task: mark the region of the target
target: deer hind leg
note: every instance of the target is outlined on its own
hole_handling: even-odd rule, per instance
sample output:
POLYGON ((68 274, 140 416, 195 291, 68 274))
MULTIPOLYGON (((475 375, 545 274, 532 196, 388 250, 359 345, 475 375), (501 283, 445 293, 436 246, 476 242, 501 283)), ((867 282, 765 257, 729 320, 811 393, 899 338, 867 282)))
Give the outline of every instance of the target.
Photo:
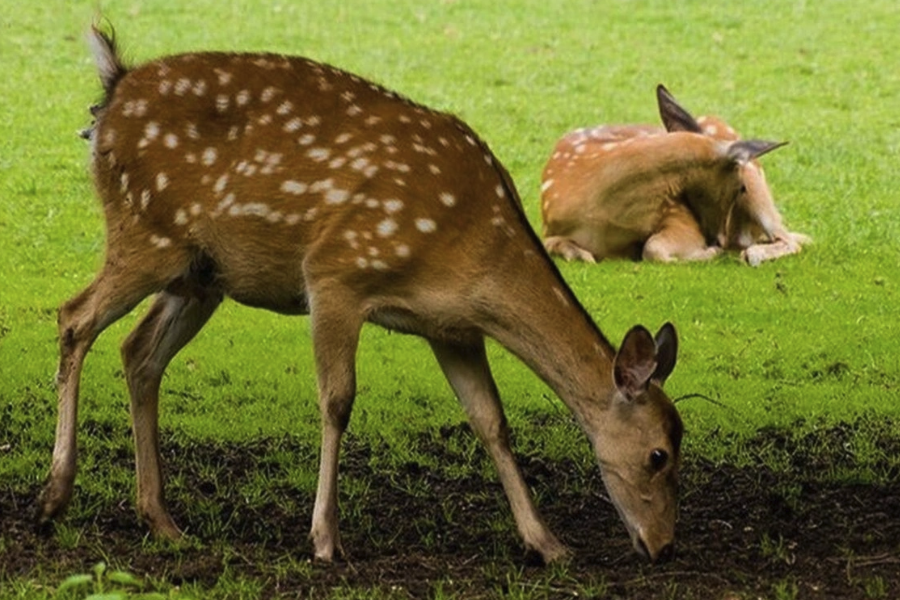
POLYGON ((562 236, 552 236, 545 239, 543 243, 546 250, 552 255, 560 256, 567 261, 579 260, 591 263, 596 263, 596 259, 592 253, 579 245, 572 239, 562 236))
POLYGON ((433 351, 445 375, 464 408, 473 429, 486 448, 494 463, 511 507, 518 530, 527 548, 540 554, 545 563, 549 563, 566 557, 569 553, 566 547, 554 536, 537 511, 526 483, 511 451, 508 428, 499 397, 487 360, 483 337, 468 345, 460 345, 430 340, 433 351))
POLYGON ((44 525, 64 511, 71 499, 77 467, 77 409, 81 371, 85 357, 93 343, 103 330, 129 312, 144 298, 163 287, 166 282, 164 270, 130 269, 121 260, 108 260, 102 271, 88 287, 61 306, 58 315, 60 358, 56 377, 58 392, 58 415, 52 463, 46 483, 38 500, 37 517, 39 525, 44 525))
POLYGON ((332 562, 336 550, 343 557, 344 551, 340 542, 338 519, 338 473, 340 442, 348 424, 356 391, 355 360, 362 320, 355 308, 359 305, 351 293, 332 289, 319 289, 310 293, 310 309, 311 329, 316 365, 322 429, 321 448, 318 482, 310 535, 314 548, 315 560, 332 562))
POLYGON ((171 360, 196 334, 208 320, 223 298, 219 292, 191 286, 180 281, 158 294, 148 312, 122 345, 122 356, 130 395, 136 458, 137 502, 138 515, 148 524, 153 535, 176 540, 181 534, 167 510, 164 498, 163 477, 159 454, 158 411, 159 388, 163 373, 171 360))
POLYGON ((669 262, 681 260, 686 261, 698 261, 709 260, 722 253, 722 248, 718 246, 708 246, 696 220, 687 208, 678 205, 671 209, 664 219, 659 230, 646 240, 642 253, 642 258, 647 261, 669 262))

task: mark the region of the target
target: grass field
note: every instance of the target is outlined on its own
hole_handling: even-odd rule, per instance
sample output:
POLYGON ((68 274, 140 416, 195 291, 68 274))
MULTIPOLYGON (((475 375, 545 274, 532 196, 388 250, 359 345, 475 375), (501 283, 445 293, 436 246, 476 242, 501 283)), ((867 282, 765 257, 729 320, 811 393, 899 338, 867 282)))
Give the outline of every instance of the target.
MULTIPOLYGON (((267 50, 306 55, 366 76, 425 104, 460 115, 486 140, 514 177, 532 225, 539 227, 539 174, 557 138, 572 128, 609 122, 656 122, 653 88, 663 82, 694 114, 718 113, 748 137, 791 141, 762 161, 788 228, 811 235, 815 243, 801 254, 751 269, 730 255, 707 264, 659 265, 625 262, 560 264, 563 274, 609 338, 618 341, 633 324, 676 323, 682 343, 678 366, 667 385, 670 396, 702 393, 720 404, 691 400, 678 405, 686 424, 685 466, 766 470, 802 513, 803 485, 856 486, 898 498, 900 470, 900 227, 895 174, 900 162, 900 15, 893 0, 713 2, 702 0, 593 1, 379 0, 320 3, 108 0, 102 4, 132 62, 197 49, 267 50)), ((163 383, 162 426, 170 462, 169 491, 177 517, 197 538, 175 550, 145 539, 132 510, 133 482, 128 407, 118 347, 142 310, 114 325, 98 340, 87 361, 81 385, 81 460, 75 500, 51 539, 18 536, 49 465, 55 421, 56 307, 91 281, 103 257, 103 220, 87 173, 88 145, 77 137, 101 91, 83 38, 97 3, 79 1, 8 6, 0 25, 0 123, 0 441, 0 523, 0 590, 0 597, 51 598, 61 580, 102 560, 147 580, 147 587, 165 596, 256 597, 286 593, 341 597, 542 597, 607 594, 629 597, 839 597, 830 587, 818 595, 809 575, 791 569, 780 533, 753 540, 761 564, 754 577, 724 575, 721 587, 678 574, 708 569, 683 557, 677 567, 656 571, 613 556, 628 543, 609 506, 600 502, 612 536, 597 538, 602 568, 532 569, 522 559, 510 517, 489 462, 460 423, 465 420, 424 341, 365 329, 358 362, 360 391, 348 438, 350 471, 342 489, 343 532, 356 542, 357 571, 321 571, 309 564, 305 538, 315 485, 318 421, 308 324, 226 302, 197 339, 174 360, 163 383), (457 571, 437 569, 418 586, 366 578, 385 557, 402 555, 386 521, 366 507, 390 501, 385 485, 427 505, 436 485, 448 494, 454 480, 486 485, 484 493, 466 496, 494 520, 474 530, 446 497, 436 522, 392 516, 425 555, 453 547, 454 527, 482 553, 465 559, 477 562, 486 585, 460 583, 457 571), (266 540, 274 550, 260 558, 228 545, 233 540, 266 540), (203 554, 215 557, 194 577, 179 567, 203 554), (264 531, 274 509, 294 530, 264 531), (109 539, 104 527, 126 532, 109 539)), ((515 449, 530 465, 588 477, 585 482, 536 477, 541 506, 600 494, 588 446, 548 388, 502 348, 491 346, 492 365, 515 433, 515 449)), ((900 545, 888 540, 876 574, 846 575, 846 589, 862 598, 900 595, 900 545)), ((900 507, 886 521, 900 524, 900 507)), ((738 506, 750 498, 728 496, 738 506)))

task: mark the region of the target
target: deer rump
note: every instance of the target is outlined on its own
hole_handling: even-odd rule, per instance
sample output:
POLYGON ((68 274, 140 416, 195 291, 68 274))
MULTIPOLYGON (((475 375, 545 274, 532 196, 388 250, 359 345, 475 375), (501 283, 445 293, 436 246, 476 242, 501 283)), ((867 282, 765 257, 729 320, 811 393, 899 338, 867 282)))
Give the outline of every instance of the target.
POLYGON ((757 158, 785 144, 758 140, 743 140, 727 123, 715 117, 693 118, 661 84, 657 89, 657 101, 664 128, 650 125, 612 125, 572 131, 560 140, 543 171, 541 191, 544 244, 547 250, 568 260, 594 261, 605 258, 625 258, 663 261, 711 259, 726 250, 739 251, 746 262, 753 265, 799 251, 809 238, 785 228, 757 158))

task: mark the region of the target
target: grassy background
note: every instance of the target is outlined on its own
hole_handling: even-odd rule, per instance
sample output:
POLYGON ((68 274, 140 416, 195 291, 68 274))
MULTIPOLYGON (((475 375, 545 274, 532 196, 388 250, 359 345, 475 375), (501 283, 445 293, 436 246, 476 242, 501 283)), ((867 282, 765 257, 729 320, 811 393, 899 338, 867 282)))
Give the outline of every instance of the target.
MULTIPOLYGON (((669 394, 704 393, 727 405, 726 409, 695 400, 680 406, 688 428, 685 452, 739 463, 740 445, 721 444, 722 432, 737 439, 765 426, 796 426, 798 431, 866 414, 873 419, 900 416, 900 354, 897 350, 900 237, 895 174, 900 153, 900 47, 895 41, 900 21, 894 0, 761 0, 751 3, 668 0, 631 1, 346 0, 328 3, 298 2, 111 0, 102 4, 132 62, 180 51, 203 49, 271 50, 306 55, 357 72, 431 106, 459 114, 481 134, 513 173, 531 221, 537 228, 539 173, 556 139, 571 128, 608 122, 656 122, 653 88, 662 81, 694 114, 717 113, 747 136, 791 141, 790 145, 763 159, 775 197, 790 228, 811 235, 816 243, 802 254, 752 269, 727 256, 710 264, 663 266, 622 262, 562 266, 563 273, 608 336, 618 341, 635 322, 654 329, 668 319, 678 325, 682 349, 669 394)), ((95 2, 53 0, 6 8, 0 21, 0 124, 0 378, 0 484, 26 490, 42 480, 49 462, 55 416, 56 306, 90 282, 102 258, 104 228, 87 173, 88 146, 74 134, 90 120, 86 109, 99 95, 99 84, 82 37, 95 12, 95 2)), ((283 434, 317 437, 318 421, 307 320, 288 319, 226 303, 205 330, 172 364, 163 383, 162 424, 168 436, 188 440, 240 441, 283 434)), ((350 430, 402 452, 409 428, 424 431, 463 419, 424 342, 370 328, 365 331, 359 359, 360 393, 350 430)), ((80 420, 110 425, 123 434, 117 443, 128 447, 128 414, 117 346, 140 314, 138 310, 100 337, 85 366, 80 420)), ((547 389, 510 356, 492 347, 492 364, 521 448, 534 444, 551 453, 587 453, 583 440, 554 439, 529 424, 532 414, 562 410, 547 389)), ((131 474, 125 471, 78 484, 108 486, 112 477, 129 490, 131 474)), ((312 489, 313 465, 295 465, 293 479, 312 489)), ((101 443, 82 435, 82 448, 101 443)))

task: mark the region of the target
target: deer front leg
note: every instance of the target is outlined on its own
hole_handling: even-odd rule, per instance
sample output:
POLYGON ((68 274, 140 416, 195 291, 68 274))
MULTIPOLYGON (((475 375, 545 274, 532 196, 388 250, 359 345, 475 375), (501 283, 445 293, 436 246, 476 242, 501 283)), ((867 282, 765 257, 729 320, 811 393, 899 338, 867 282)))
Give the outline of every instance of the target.
POLYGON ((340 542, 338 518, 338 469, 341 438, 348 425, 356 390, 355 373, 355 358, 362 321, 357 312, 343 307, 354 307, 358 305, 334 294, 311 293, 311 326, 317 373, 322 429, 319 475, 310 536, 313 543, 315 560, 332 562, 336 550, 343 557, 344 551, 340 542))
POLYGON ((508 428, 499 397, 487 360, 483 338, 479 338, 476 342, 466 345, 458 345, 430 340, 432 348, 445 375, 464 408, 475 433, 485 445, 497 469, 499 477, 510 504, 517 528, 527 548, 540 554, 546 564, 568 557, 569 551, 550 530, 537 511, 526 483, 516 462, 510 447, 508 428))
POLYGON ((219 293, 201 291, 193 295, 184 295, 162 291, 156 298, 148 313, 122 345, 122 356, 130 394, 136 457, 137 505, 138 514, 148 524, 153 536, 177 540, 182 534, 167 510, 164 498, 163 476, 159 453, 158 414, 159 387, 164 372, 171 359, 190 341, 209 319, 223 298, 219 293))
POLYGON ((688 209, 679 204, 669 209, 659 229, 646 240, 642 253, 642 258, 647 261, 670 262, 679 260, 690 261, 698 261, 709 260, 719 255, 723 251, 719 246, 708 246, 697 222, 688 209))

